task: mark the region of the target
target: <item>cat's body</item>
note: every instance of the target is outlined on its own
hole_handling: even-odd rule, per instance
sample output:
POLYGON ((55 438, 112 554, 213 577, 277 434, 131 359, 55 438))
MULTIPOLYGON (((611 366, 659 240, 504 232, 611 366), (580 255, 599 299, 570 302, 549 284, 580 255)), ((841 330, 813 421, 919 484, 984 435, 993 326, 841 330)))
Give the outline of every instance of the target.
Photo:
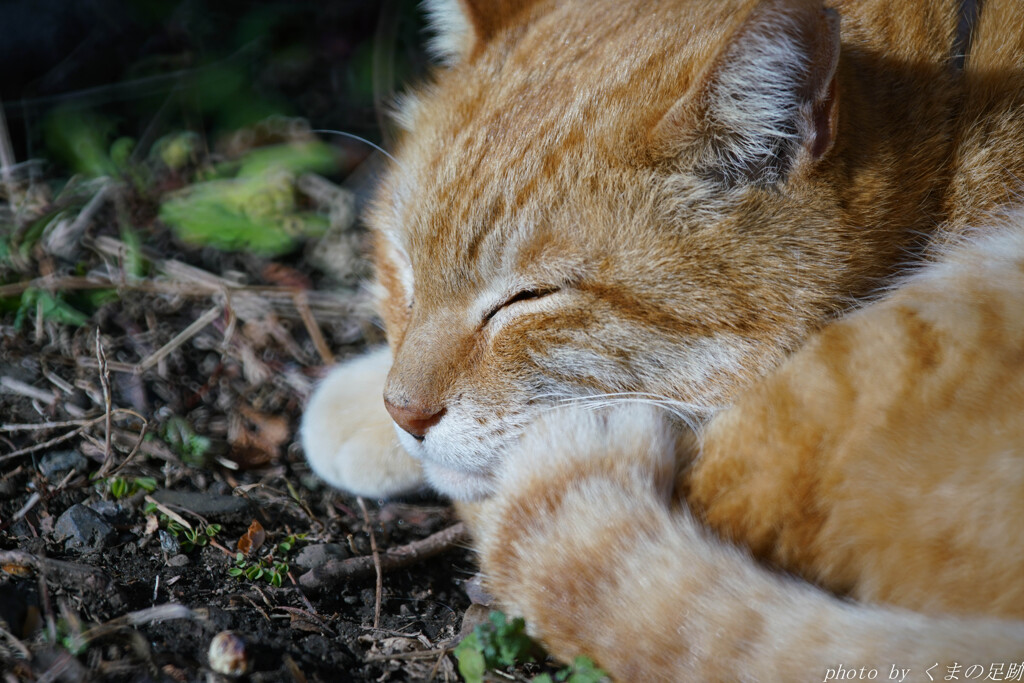
POLYGON ((795 2, 467 2, 433 3, 448 69, 402 107, 406 134, 373 212, 380 305, 391 347, 336 370, 310 403, 302 432, 313 468, 334 485, 374 495, 396 492, 420 482, 419 459, 431 484, 458 499, 485 498, 468 509, 491 590, 511 609, 522 612, 558 656, 588 653, 621 680, 824 678, 827 667, 909 668, 919 681, 933 663, 989 664, 1024 660, 1024 624, 981 617, 1024 618, 1024 357, 1024 213, 1004 216, 1024 175, 1024 2, 995 0, 984 3, 962 71, 953 67, 959 6, 942 0, 841 2, 832 13, 811 0, 795 2), (679 423, 636 401, 659 403, 701 427, 697 449, 679 423), (694 516, 765 562, 759 565, 700 528, 694 516), (884 284, 890 293, 814 332, 884 284), (780 576, 764 565, 800 575, 831 593, 780 576), (836 594, 917 611, 843 603, 836 594), (901 268, 933 262, 907 280, 901 268), (382 387, 401 445, 378 396, 382 387))

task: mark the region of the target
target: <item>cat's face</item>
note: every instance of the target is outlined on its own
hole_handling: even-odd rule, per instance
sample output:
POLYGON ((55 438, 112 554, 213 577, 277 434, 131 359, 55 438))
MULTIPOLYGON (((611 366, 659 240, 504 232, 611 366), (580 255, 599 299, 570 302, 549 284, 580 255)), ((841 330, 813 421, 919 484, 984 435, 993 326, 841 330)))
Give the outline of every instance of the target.
POLYGON ((470 22, 454 64, 404 104, 401 120, 408 131, 371 212, 382 313, 395 361, 384 392, 404 447, 422 461, 431 484, 458 499, 484 495, 501 454, 538 415, 565 400, 653 400, 699 419, 769 367, 835 308, 842 297, 863 288, 873 245, 842 219, 826 172, 836 127, 834 18, 809 2, 788 9, 751 2, 601 2, 526 6, 504 32, 472 38, 482 24, 470 22))

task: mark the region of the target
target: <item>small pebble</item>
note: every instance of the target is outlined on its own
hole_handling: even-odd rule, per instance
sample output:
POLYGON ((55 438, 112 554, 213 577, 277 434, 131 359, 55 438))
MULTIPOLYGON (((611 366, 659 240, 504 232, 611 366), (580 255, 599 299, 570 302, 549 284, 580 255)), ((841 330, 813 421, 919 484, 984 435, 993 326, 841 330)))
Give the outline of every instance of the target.
POLYGON ((332 559, 338 559, 342 560, 347 559, 350 555, 348 548, 339 544, 316 544, 303 547, 292 562, 295 566, 304 571, 319 567, 325 564, 332 559))
POLYGON ((171 557, 167 560, 167 565, 171 567, 181 567, 189 564, 190 560, 188 556, 184 554, 179 554, 171 557))
POLYGON ((47 479, 52 481, 61 477, 69 470, 74 470, 80 472, 85 471, 88 467, 88 460, 74 449, 65 451, 53 451, 42 457, 39 463, 39 469, 47 479))
POLYGON ((177 555, 180 551, 180 543, 176 537, 171 533, 165 530, 161 529, 158 533, 161 549, 168 555, 177 555))
POLYGON ((481 574, 477 574, 464 583, 464 589, 473 604, 477 604, 489 607, 493 604, 494 600, 492 596, 487 592, 483 585, 483 580, 481 574))
POLYGON ((209 665, 214 672, 233 677, 241 676, 248 672, 249 666, 244 639, 239 635, 230 631, 222 631, 215 635, 210 644, 208 654, 209 665))
POLYGON ((105 519, 104 520, 113 525, 124 524, 129 524, 131 520, 129 515, 120 504, 112 501, 101 501, 88 503, 88 507, 105 519))
POLYGON ((67 509, 58 519, 54 526, 54 535, 59 540, 67 539, 64 546, 68 549, 86 550, 92 548, 102 548, 112 543, 116 538, 116 531, 98 514, 87 506, 80 504, 76 504, 67 509))

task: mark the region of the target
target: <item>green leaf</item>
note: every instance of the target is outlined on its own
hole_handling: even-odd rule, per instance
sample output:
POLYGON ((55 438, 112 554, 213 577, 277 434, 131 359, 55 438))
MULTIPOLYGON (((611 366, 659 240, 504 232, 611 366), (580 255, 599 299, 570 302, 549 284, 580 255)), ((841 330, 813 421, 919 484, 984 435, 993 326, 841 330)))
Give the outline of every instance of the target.
POLYGON ((29 288, 23 292, 19 311, 15 321, 15 327, 20 326, 21 318, 34 316, 39 309, 44 319, 61 324, 65 324, 80 327, 88 323, 89 317, 67 304, 60 294, 52 294, 43 290, 29 288))
POLYGON ((143 278, 146 274, 146 260, 142 254, 141 247, 141 241, 137 232, 128 225, 121 225, 120 235, 122 241, 126 247, 124 254, 124 269, 131 276, 135 278, 143 278))
POLYGON ((243 574, 243 570, 238 567, 233 567, 228 569, 228 574, 233 577, 238 577, 243 574))
POLYGON ((251 152, 244 158, 237 177, 197 183, 163 201, 159 211, 159 218, 171 227, 178 238, 187 243, 227 250, 247 251, 270 256, 283 254, 294 249, 299 238, 322 235, 330 224, 326 218, 314 213, 297 211, 296 193, 294 183, 296 175, 311 170, 329 171, 334 164, 333 151, 321 142, 260 148, 251 152))
POLYGON ((152 477, 140 477, 133 480, 136 486, 144 491, 151 492, 155 491, 158 485, 156 479, 152 477))
POLYGON ((121 137, 114 141, 110 147, 109 154, 109 158, 116 168, 123 171, 127 170, 131 155, 135 147, 135 140, 129 137, 121 137))
POLYGON ((66 162, 74 171, 91 177, 102 176, 115 176, 118 170, 116 165, 107 154, 114 129, 113 123, 92 112, 68 106, 58 108, 51 112, 46 120, 44 138, 54 155, 66 162))
POLYGON ((165 166, 174 171, 182 170, 190 161, 196 159, 202 144, 200 137, 195 132, 187 131, 167 135, 157 140, 151 148, 149 154, 151 159, 159 159, 165 166))
POLYGON ((338 170, 334 149, 328 144, 318 141, 308 141, 261 147, 249 151, 243 158, 237 174, 238 178, 261 176, 283 170, 297 175, 309 172, 329 174, 338 170))
MULTIPOLYGON (((572 664, 556 672, 553 680, 568 683, 602 683, 610 678, 607 672, 597 667, 591 658, 580 655, 575 658, 572 664)), ((546 678, 540 676, 533 678, 533 683, 553 683, 549 675, 545 674, 546 678)))
POLYGON ((129 488, 129 484, 126 480, 119 478, 114 478, 109 481, 109 490, 112 496, 116 499, 120 499, 127 495, 129 488))
POLYGON ((480 683, 487 668, 483 652, 483 648, 475 631, 460 642, 455 648, 454 653, 458 663, 459 672, 467 683, 480 683))
POLYGON ((211 446, 211 441, 206 437, 196 434, 188 421, 175 415, 165 423, 162 431, 162 435, 165 441, 180 458, 187 464, 194 466, 202 466, 205 462, 205 457, 211 446))

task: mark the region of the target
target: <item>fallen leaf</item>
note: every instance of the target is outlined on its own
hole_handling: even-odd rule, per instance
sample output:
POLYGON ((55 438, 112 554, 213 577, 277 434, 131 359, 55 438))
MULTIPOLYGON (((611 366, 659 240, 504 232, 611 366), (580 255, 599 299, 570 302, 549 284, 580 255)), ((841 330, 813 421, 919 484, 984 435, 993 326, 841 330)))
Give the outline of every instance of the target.
POLYGON ((4 572, 13 576, 24 577, 30 576, 32 573, 32 569, 30 566, 17 564, 5 564, 0 567, 4 572))
POLYGON ((239 540, 237 544, 237 551, 247 555, 251 555, 258 551, 265 541, 266 535, 265 531, 259 521, 253 520, 247 531, 239 540))
POLYGON ((288 421, 280 416, 260 412, 248 406, 242 405, 237 410, 245 418, 233 417, 229 425, 229 433, 228 438, 232 448, 227 456, 245 470, 261 467, 279 458, 281 447, 290 439, 290 430, 288 421))

